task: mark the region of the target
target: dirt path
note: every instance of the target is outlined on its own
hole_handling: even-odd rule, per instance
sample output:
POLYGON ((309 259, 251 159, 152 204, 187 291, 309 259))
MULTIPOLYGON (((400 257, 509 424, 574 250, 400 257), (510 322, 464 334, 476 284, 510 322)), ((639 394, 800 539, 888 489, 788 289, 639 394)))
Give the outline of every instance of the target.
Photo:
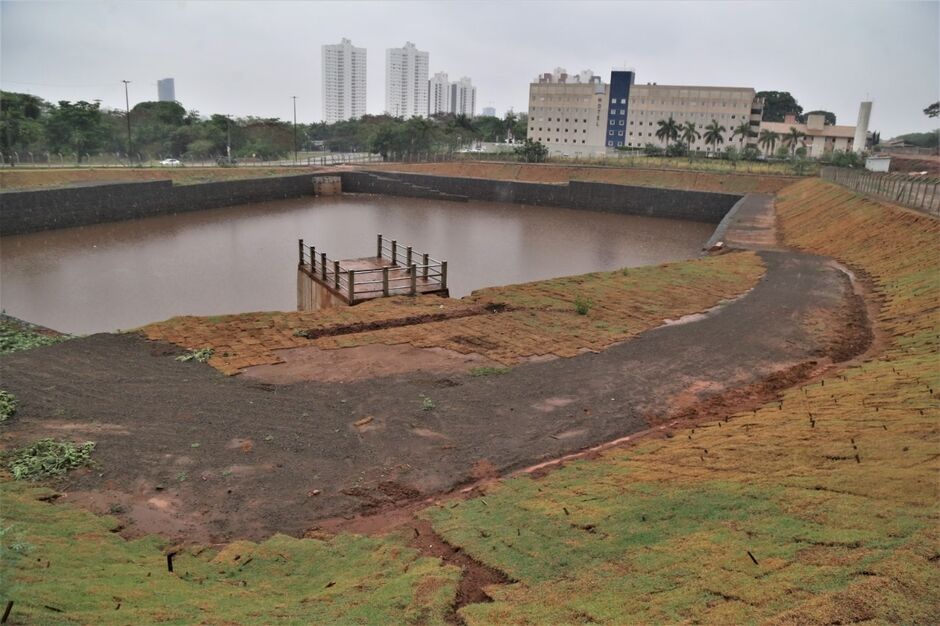
POLYGON ((300 535, 324 518, 343 516, 449 490, 467 482, 521 468, 636 432, 734 386, 759 392, 763 381, 775 372, 826 358, 856 314, 847 277, 820 257, 784 251, 764 251, 767 275, 748 295, 692 323, 665 326, 597 354, 520 366, 503 375, 484 377, 415 373, 348 383, 308 382, 279 386, 220 375, 206 365, 175 362, 176 348, 134 335, 98 335, 0 358, 4 387, 18 397, 21 408, 2 436, 4 446, 50 434, 96 440, 97 469, 74 474, 60 485, 67 499, 126 516, 130 536, 153 531, 191 541, 225 540, 237 537, 260 538, 276 531, 300 535))

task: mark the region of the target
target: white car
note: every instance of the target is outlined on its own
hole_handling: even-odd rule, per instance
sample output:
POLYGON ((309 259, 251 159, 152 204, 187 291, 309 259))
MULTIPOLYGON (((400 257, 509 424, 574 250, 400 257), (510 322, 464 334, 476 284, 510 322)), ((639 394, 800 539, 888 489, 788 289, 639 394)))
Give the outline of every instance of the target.
POLYGON ((181 162, 177 159, 172 158, 168 158, 160 161, 160 165, 167 166, 180 166, 181 162))

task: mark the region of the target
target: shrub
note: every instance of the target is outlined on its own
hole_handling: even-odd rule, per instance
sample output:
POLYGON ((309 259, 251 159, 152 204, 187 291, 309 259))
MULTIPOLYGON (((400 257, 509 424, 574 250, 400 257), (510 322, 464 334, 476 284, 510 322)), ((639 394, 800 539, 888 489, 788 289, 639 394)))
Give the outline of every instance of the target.
POLYGON ((6 391, 0 391, 0 422, 6 421, 16 413, 17 404, 15 397, 10 393, 6 391))
POLYGON ((660 147, 652 143, 646 143, 643 150, 647 156, 658 156, 663 154, 663 149, 660 147))
POLYGON ((61 475, 70 470, 90 464, 91 460, 90 456, 95 446, 95 442, 87 442, 80 444, 48 438, 37 441, 29 446, 14 451, 10 456, 8 466, 15 479, 23 479, 36 480, 61 475))
POLYGON ((591 301, 580 296, 575 298, 574 304, 576 312, 580 315, 585 315, 589 312, 592 305, 591 301))

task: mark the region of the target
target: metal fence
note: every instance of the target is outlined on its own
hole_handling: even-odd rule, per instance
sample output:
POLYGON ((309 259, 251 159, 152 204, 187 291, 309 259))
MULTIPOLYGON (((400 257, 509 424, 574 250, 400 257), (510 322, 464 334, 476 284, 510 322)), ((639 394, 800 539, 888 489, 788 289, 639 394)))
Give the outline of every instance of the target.
POLYGON ((936 216, 940 216, 940 181, 936 178, 913 177, 907 174, 897 173, 878 173, 835 167, 823 167, 820 172, 821 178, 841 185, 855 192, 918 210, 936 216))
POLYGON ((337 153, 299 153, 296 159, 293 154, 272 156, 268 158, 248 157, 229 159, 223 155, 213 155, 181 156, 174 165, 161 163, 165 156, 145 153, 132 154, 130 160, 125 153, 82 155, 41 152, 16 152, 0 153, 0 167, 5 168, 17 167, 30 168, 75 168, 80 167, 103 168, 119 168, 212 167, 220 166, 235 167, 323 166, 345 164, 371 163, 385 161, 380 154, 359 152, 337 153))

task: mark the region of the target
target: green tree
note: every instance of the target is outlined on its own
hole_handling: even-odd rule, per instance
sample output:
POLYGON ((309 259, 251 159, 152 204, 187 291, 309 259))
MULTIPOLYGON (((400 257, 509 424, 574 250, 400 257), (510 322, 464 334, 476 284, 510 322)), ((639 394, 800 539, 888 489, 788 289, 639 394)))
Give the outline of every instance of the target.
POLYGON ((701 138, 701 133, 698 132, 696 124, 690 121, 686 121, 681 127, 681 137, 686 143, 688 151, 691 155, 691 144, 701 138))
POLYGON ((667 120, 660 120, 656 123, 659 125, 655 135, 660 140, 665 142, 667 149, 670 142, 678 140, 679 134, 679 124, 676 122, 671 115, 667 120))
POLYGON ((0 91, 0 150, 8 163, 14 164, 13 152, 37 151, 41 149, 44 137, 42 121, 42 116, 49 110, 49 104, 34 95, 0 91))
POLYGON ((774 149, 779 138, 779 134, 768 129, 764 129, 760 131, 758 139, 758 144, 766 150, 768 154, 773 154, 774 149))
POLYGON ((525 162, 534 163, 542 163, 548 155, 549 149, 540 142, 535 142, 527 139, 523 145, 515 148, 515 153, 522 158, 525 162))
POLYGON ((753 136, 753 133, 751 129, 750 122, 746 120, 744 120, 732 130, 732 137, 739 137, 741 142, 741 150, 743 150, 749 137, 753 136))
POLYGON ((724 142, 724 134, 727 130, 724 126, 719 124, 717 120, 713 119, 705 128, 704 138, 707 146, 712 146, 717 150, 720 145, 724 142))
POLYGON ((791 155, 795 156, 797 148, 798 148, 801 141, 806 135, 801 131, 792 126, 789 131, 783 136, 783 143, 790 151, 791 155))
POLYGON ((940 101, 938 101, 929 105, 923 109, 924 114, 931 118, 940 116, 940 101))
POLYGON ((53 107, 46 119, 46 134, 49 146, 54 151, 76 154, 79 164, 86 155, 98 152, 107 139, 98 103, 60 101, 57 107, 53 107))
POLYGON ((764 121, 783 122, 786 115, 792 114, 798 117, 802 114, 803 109, 789 92, 769 91, 761 91, 756 94, 756 98, 762 98, 764 102, 762 118, 764 121))
POLYGON ((824 115, 825 119, 825 124, 832 125, 836 125, 836 117, 835 113, 829 111, 821 110, 815 110, 804 113, 797 118, 801 123, 805 123, 810 115, 819 114, 824 115))

